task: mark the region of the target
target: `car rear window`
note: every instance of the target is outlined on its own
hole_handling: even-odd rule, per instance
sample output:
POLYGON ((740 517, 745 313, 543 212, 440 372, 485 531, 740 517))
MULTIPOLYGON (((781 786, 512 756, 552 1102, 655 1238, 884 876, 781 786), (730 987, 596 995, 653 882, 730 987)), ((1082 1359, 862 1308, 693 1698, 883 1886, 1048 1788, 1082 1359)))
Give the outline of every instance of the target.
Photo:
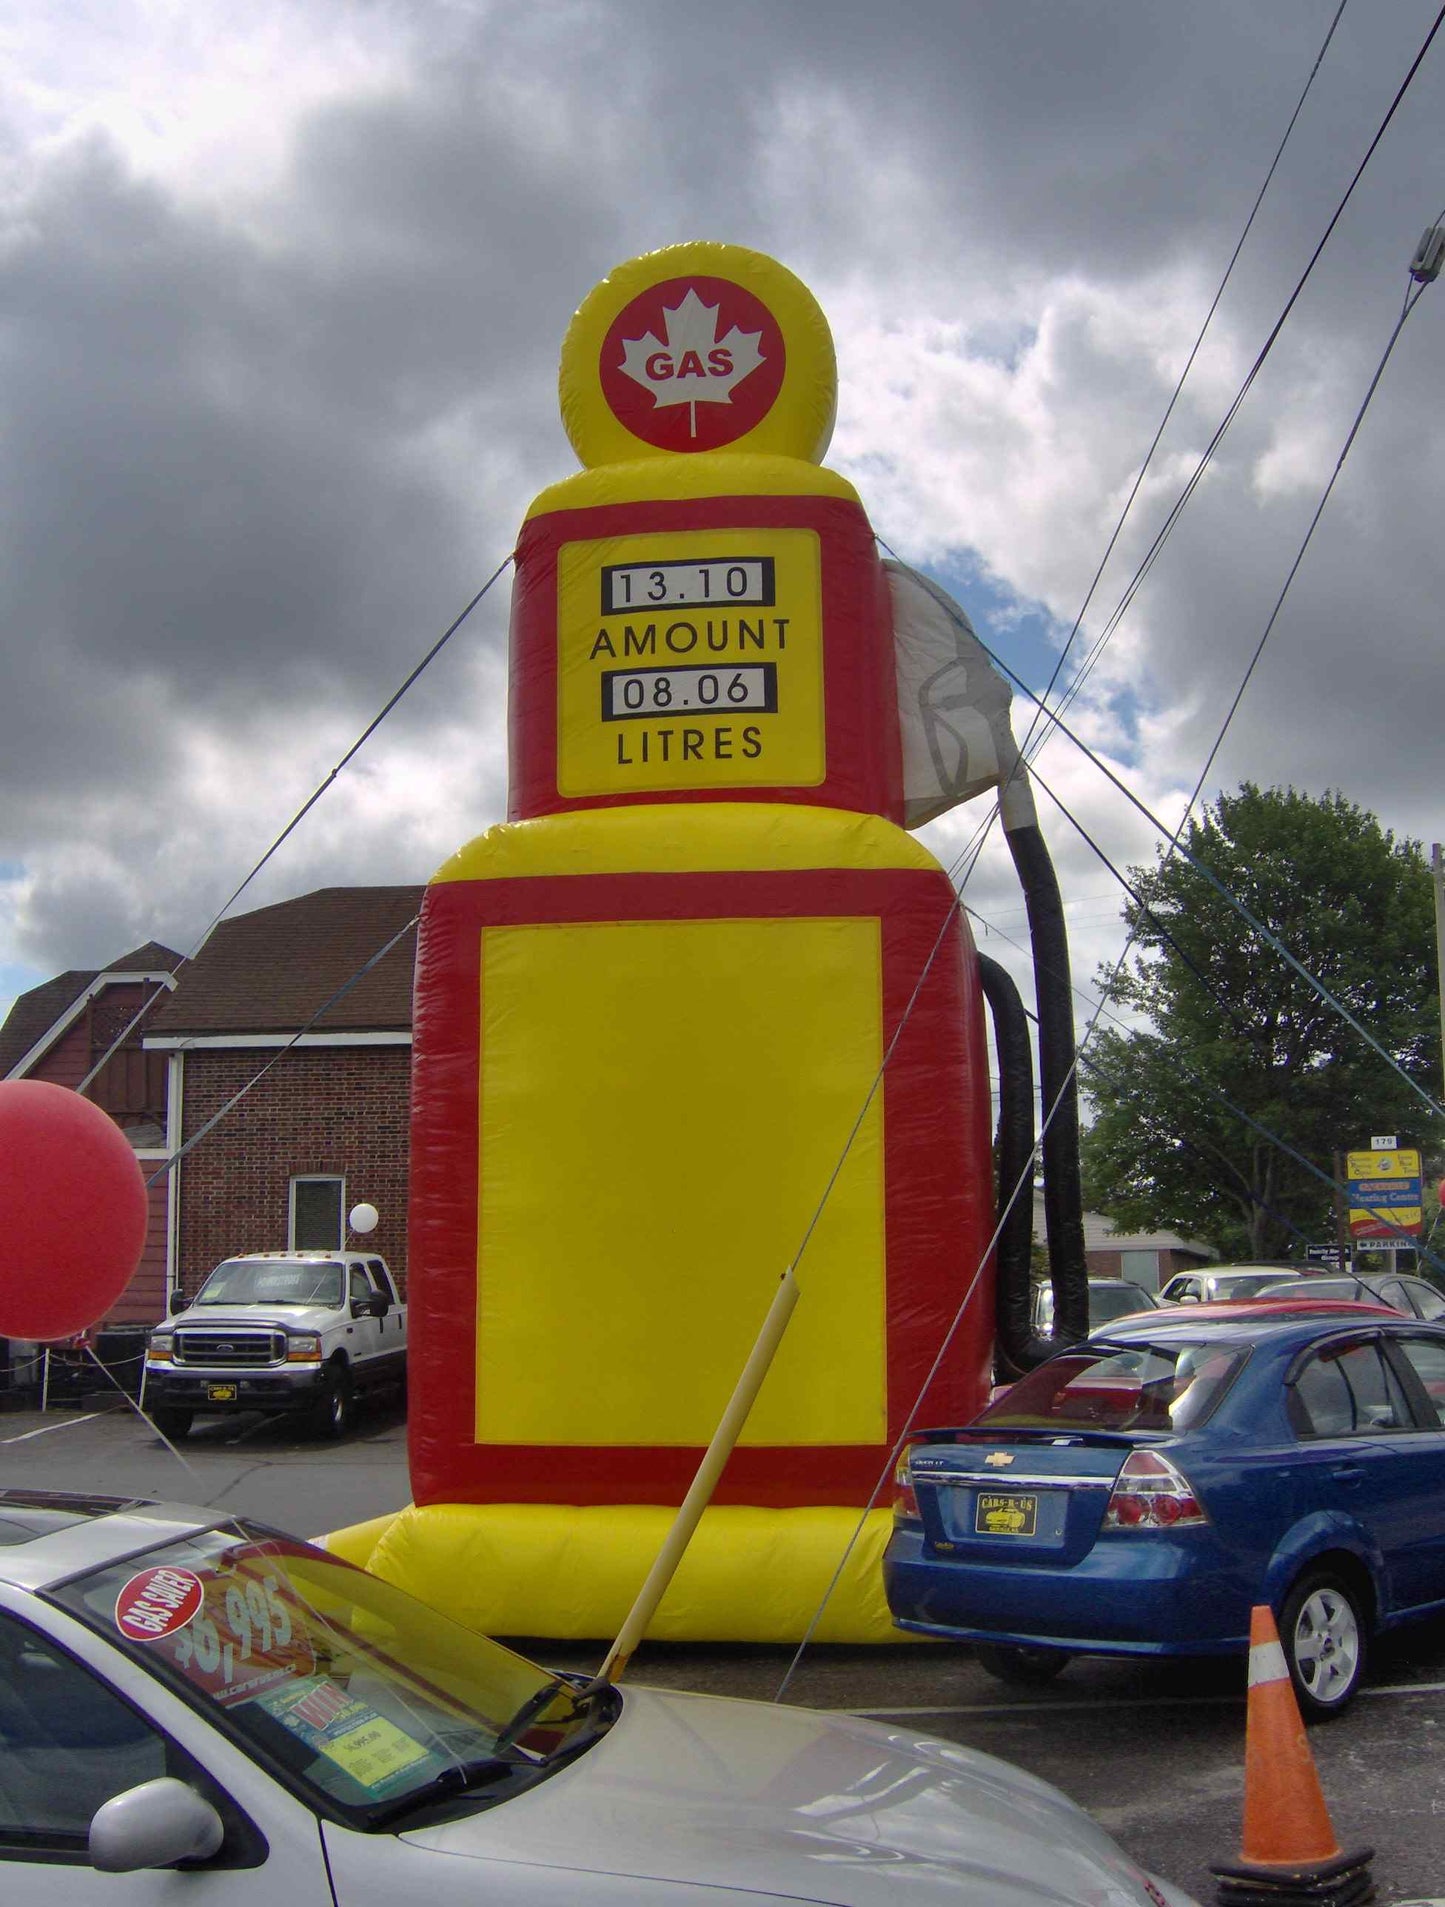
POLYGON ((1036 1368, 985 1409, 976 1422, 995 1427, 1088 1428, 1178 1431, 1201 1425, 1217 1405, 1247 1357, 1247 1348, 1199 1342, 1186 1344, 1091 1345, 1069 1351, 1036 1368))

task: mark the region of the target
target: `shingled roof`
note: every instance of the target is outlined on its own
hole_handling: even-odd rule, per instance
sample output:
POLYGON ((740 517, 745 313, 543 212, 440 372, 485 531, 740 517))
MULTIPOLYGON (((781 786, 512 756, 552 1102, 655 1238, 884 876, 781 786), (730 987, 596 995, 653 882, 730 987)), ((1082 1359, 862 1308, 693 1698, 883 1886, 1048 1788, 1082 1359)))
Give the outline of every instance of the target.
POLYGON ((154 940, 99 969, 68 970, 18 996, 0 1031, 0 1078, 4 1078, 67 1014, 103 974, 149 974, 174 971, 181 963, 184 956, 154 940))
MULTIPOLYGON (((146 1026, 147 1039, 228 1034, 289 1034, 298 1031, 420 911, 423 886, 327 888, 223 921, 196 958, 180 972, 178 987, 146 1026)), ((316 1021, 315 1031, 410 1031, 415 928, 316 1021)))

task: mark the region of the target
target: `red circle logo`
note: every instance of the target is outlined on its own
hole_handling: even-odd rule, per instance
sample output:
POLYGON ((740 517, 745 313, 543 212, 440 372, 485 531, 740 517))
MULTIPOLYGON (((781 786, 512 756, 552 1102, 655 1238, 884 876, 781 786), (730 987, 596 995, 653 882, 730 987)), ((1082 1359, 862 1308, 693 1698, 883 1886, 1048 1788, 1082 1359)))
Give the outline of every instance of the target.
POLYGON ((116 1598, 114 1621, 119 1632, 132 1641, 148 1642, 172 1635, 189 1624, 201 1609, 205 1593, 200 1578, 189 1569, 161 1565, 138 1573, 128 1580, 116 1598))
POLYGON ((600 354, 599 371, 603 396, 618 421, 637 437, 663 450, 685 453, 717 449, 745 435, 765 418, 779 395, 785 370, 785 349, 781 329, 770 311, 752 292, 727 279, 701 276, 672 279, 648 288, 628 304, 610 326, 600 354))

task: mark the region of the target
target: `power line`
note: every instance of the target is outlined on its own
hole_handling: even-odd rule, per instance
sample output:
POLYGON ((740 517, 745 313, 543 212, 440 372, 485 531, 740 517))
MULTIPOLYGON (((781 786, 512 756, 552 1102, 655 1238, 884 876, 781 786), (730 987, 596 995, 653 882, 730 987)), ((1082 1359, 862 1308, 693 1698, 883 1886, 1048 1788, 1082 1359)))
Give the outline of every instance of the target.
POLYGON ((157 1183, 176 1165, 250 1093, 279 1061, 291 1052, 324 1015, 418 925, 419 915, 412 917, 335 990, 311 1015, 309 1019, 274 1053, 260 1069, 156 1169, 147 1181, 148 1187, 157 1183))
MULTIPOLYGON (((196 959, 229 910, 392 711, 476 608, 514 560, 510 552, 438 639, 302 805, 208 923, 198 941, 171 972, 173 976, 196 959)), ((75 1090, 83 1094, 149 1012, 165 987, 161 982, 91 1068, 75 1090)))
MULTIPOLYGON (((1445 1117, 1445 1109, 1417 1084, 1319 979, 1310 973, 1280 940, 1211 870, 1182 843, 1183 820, 1178 833, 1171 838, 1165 825, 1110 767, 1053 711, 1045 711, 1047 717, 1156 830, 1170 842, 1168 853, 1178 853, 1219 893, 1247 924, 1307 982, 1320 998, 1344 1019, 1410 1088, 1436 1117, 1445 1117)), ((993 660, 1023 692, 1033 697, 1033 692, 1006 663, 989 651, 993 660)))
MULTIPOLYGON (((1168 1058, 1179 1074, 1214 1099, 1221 1107, 1302 1167, 1334 1194, 1347 1190, 1343 1184, 1317 1166, 1281 1136, 1233 1102, 1218 1085, 1184 1061, 1171 1048, 1168 1058)), ((1093 1000, 1065 974, 1070 990, 1090 1007, 1096 1021, 1103 1016, 1119 1031, 1131 1035, 1137 1031, 1107 1009, 1107 998, 1093 1000)), ((1301 1229, 1286 1215, 1259 1198, 1246 1186, 1249 1199, 1288 1226, 1296 1237, 1305 1237, 1301 1229)), ((1118 1084, 1117 1075, 1110 1075, 1108 1070, 1081 1050, 1078 1058, 1084 1068, 1118 1084)), ((1169 1128, 1168 1134, 1210 1166, 1209 1157, 1180 1130, 1169 1128)), ((1000 938, 1025 955, 1029 952, 1021 943, 995 926, 1000 938)), ((1396 1235, 1418 1246, 1419 1241, 1394 1224, 1389 1228, 1396 1235)), ((1444 1272, 1445 1266, 1428 1248, 1428 1240, 1422 1254, 1444 1272)), ((964 910, 983 925, 988 924, 978 911, 969 906, 964 910)), ((1024 1007, 1026 1015, 1037 1023, 1037 1016, 1024 1007)), ((1090 841, 1103 860, 1102 852, 1090 841)))
MULTIPOLYGON (((1194 471, 1170 511, 1120 601, 1103 628, 1080 671, 1059 703, 1060 712, 1073 700, 1134 599, 1247 396, 1312 273, 1367 166, 1391 122, 1445 18, 1445 6, 1442 6, 1326 227, 1293 291, 1194 471)), ((1045 700, 1058 674, 1057 668, 1045 693, 1045 700)), ((1047 729, 1037 747, 1046 745, 1047 729)))
MULTIPOLYGON (((1044 702, 1053 691, 1085 616, 1183 390, 1263 202, 1338 25, 1348 0, 1340 0, 1295 106, 1249 212, 1199 330, 1143 460, 1044 691, 1044 702)), ((1060 708, 1067 707, 1096 660, 1102 641, 1092 650, 1060 702, 1060 708)), ((1022 747, 1026 753, 1039 719, 1035 713, 1022 747)))

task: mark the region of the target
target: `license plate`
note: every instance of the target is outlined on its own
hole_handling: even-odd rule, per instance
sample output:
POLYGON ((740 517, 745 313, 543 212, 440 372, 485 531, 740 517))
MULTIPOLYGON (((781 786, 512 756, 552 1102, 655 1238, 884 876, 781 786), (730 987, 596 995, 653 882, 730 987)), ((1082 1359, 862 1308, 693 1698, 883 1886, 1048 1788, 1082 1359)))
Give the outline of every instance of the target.
POLYGON ((234 1383, 209 1383, 207 1387, 207 1399, 211 1402, 223 1403, 236 1401, 238 1394, 238 1386, 234 1383))
POLYGON ((975 1532, 983 1534, 1013 1536, 1030 1536, 1036 1533, 1038 1500, 1035 1494, 1001 1493, 980 1493, 976 1499, 975 1532))

